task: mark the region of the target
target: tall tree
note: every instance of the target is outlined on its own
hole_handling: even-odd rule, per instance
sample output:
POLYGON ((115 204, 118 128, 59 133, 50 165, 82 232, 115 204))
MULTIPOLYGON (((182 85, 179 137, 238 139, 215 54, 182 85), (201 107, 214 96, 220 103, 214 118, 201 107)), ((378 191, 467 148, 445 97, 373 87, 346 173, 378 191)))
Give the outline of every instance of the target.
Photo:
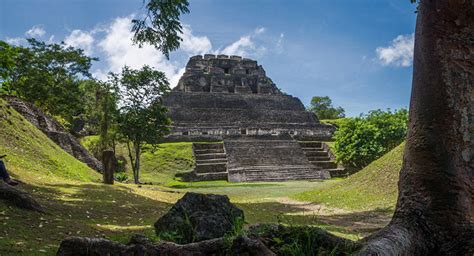
POLYGON ((180 14, 189 13, 189 4, 188 0, 143 0, 147 12, 138 19, 131 20, 133 25, 132 30, 134 33, 133 41, 141 46, 145 43, 151 44, 168 58, 171 51, 178 49, 181 41, 182 26, 180 22, 180 14))
POLYGON ((474 255, 474 231, 473 227, 474 213, 473 197, 474 183, 474 134, 474 6, 472 1, 456 0, 422 0, 419 4, 415 38, 414 69, 412 94, 410 106, 408 138, 399 183, 399 195, 395 213, 390 224, 379 232, 368 238, 360 255, 474 255))
POLYGON ((93 61, 98 59, 85 56, 82 49, 77 49, 60 44, 48 44, 32 39, 28 39, 29 47, 15 47, 17 52, 14 57, 15 64, 9 74, 9 81, 7 85, 7 91, 13 93, 21 98, 37 105, 52 114, 60 116, 70 122, 72 121, 72 117, 78 114, 82 111, 81 92, 79 86, 79 80, 85 77, 91 77, 89 70, 93 61))
POLYGON ((309 110, 315 114, 320 120, 323 119, 334 119, 341 118, 345 117, 345 110, 341 107, 334 107, 332 104, 332 100, 327 96, 322 97, 320 96, 314 96, 311 100, 309 110))
POLYGON ((127 67, 123 68, 121 74, 111 74, 111 83, 120 88, 121 104, 118 125, 118 130, 125 140, 128 150, 135 183, 139 184, 140 162, 142 147, 146 144, 156 145, 161 138, 169 132, 169 126, 172 122, 166 115, 167 110, 162 104, 161 97, 170 91, 169 84, 163 72, 154 70, 145 65, 141 70, 134 70, 127 67))

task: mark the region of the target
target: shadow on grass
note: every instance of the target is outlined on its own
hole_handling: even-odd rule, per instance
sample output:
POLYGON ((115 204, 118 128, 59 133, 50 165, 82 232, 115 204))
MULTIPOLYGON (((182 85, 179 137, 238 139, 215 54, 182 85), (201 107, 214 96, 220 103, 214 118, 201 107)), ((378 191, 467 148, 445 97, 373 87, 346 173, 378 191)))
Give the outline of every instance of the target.
POLYGON ((119 186, 111 186, 100 184, 55 184, 41 186, 21 185, 20 189, 28 192, 42 204, 46 210, 47 214, 41 214, 23 210, 0 203, 0 219, 3 225, 0 234, 0 255, 17 254, 40 254, 44 252, 48 255, 54 254, 61 241, 70 236, 106 237, 121 242, 127 242, 130 236, 134 234, 142 234, 154 239, 153 223, 170 208, 171 204, 148 198, 134 193, 131 188, 119 186))
POLYGON ((372 233, 377 231, 386 225, 390 220, 392 215, 392 211, 388 209, 377 209, 366 211, 337 213, 319 212, 316 210, 306 210, 299 205, 292 205, 275 202, 262 202, 260 203, 240 203, 235 205, 244 210, 246 220, 248 224, 269 223, 276 223, 293 226, 309 225, 318 226, 332 232, 336 232, 356 238, 364 237, 372 233))

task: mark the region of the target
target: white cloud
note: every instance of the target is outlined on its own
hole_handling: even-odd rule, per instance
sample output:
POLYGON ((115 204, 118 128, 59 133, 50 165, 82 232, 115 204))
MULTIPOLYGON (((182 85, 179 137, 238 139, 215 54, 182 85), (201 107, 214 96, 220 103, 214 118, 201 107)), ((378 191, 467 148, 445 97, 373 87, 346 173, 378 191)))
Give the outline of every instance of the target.
MULTIPOLYGON (((184 72, 186 63, 182 61, 170 61, 158 50, 154 47, 146 44, 141 47, 132 43, 133 34, 131 30, 133 15, 126 17, 118 17, 108 24, 100 24, 90 31, 74 30, 64 39, 65 44, 84 49, 86 54, 92 54, 99 56, 102 62, 100 68, 96 68, 92 73, 97 79, 105 80, 109 72, 119 73, 125 65, 135 69, 141 68, 145 65, 164 72, 169 80, 171 87, 176 86, 180 78, 184 72)), ((271 46, 270 50, 280 51, 284 35, 280 33, 279 37, 265 35, 267 30, 262 27, 258 27, 249 34, 242 36, 236 41, 228 45, 221 50, 213 47, 210 39, 206 36, 198 36, 194 35, 191 26, 184 24, 181 36, 183 40, 177 53, 182 56, 188 57, 193 55, 209 53, 233 55, 238 55, 258 58, 267 52, 266 45, 271 46)))
POLYGON ((9 44, 19 46, 27 43, 27 42, 25 38, 18 37, 12 38, 8 37, 4 40, 9 44))
MULTIPOLYGON (((265 54, 268 50, 265 45, 275 45, 275 48, 282 47, 277 45, 282 41, 272 42, 272 38, 267 37, 263 37, 263 35, 266 31, 266 29, 262 27, 258 27, 250 34, 241 37, 236 41, 227 46, 222 50, 217 50, 217 53, 229 55, 239 55, 241 56, 258 58, 265 54)), ((281 36, 281 40, 284 38, 281 36)))
POLYGON ((212 51, 212 46, 211 42, 208 37, 204 36, 194 36, 192 33, 191 27, 188 25, 184 25, 183 28, 183 32, 181 36, 183 40, 180 45, 180 49, 191 55, 203 54, 208 53, 212 51))
POLYGON ((106 61, 108 66, 108 71, 115 72, 121 72, 122 67, 126 65, 137 70, 145 65, 150 66, 165 73, 169 80, 171 85, 175 86, 179 80, 181 68, 166 59, 164 55, 153 47, 149 45, 145 45, 141 48, 133 44, 132 41, 133 34, 131 31, 131 17, 126 17, 124 18, 117 18, 111 23, 110 27, 106 29, 104 38, 98 42, 99 49, 104 52, 106 61))
POLYGON ((74 47, 83 49, 85 54, 89 55, 93 52, 93 48, 94 38, 91 32, 85 32, 81 30, 75 29, 77 30, 73 30, 65 39, 64 42, 66 45, 74 47))
POLYGON ((46 31, 44 29, 42 25, 35 25, 27 31, 25 33, 26 36, 34 38, 41 37, 44 35, 45 35, 46 31))
POLYGON ((407 67, 412 65, 414 48, 414 34, 409 35, 401 35, 397 36, 394 40, 393 39, 390 46, 384 47, 377 47, 376 52, 377 56, 383 65, 389 65, 407 67))

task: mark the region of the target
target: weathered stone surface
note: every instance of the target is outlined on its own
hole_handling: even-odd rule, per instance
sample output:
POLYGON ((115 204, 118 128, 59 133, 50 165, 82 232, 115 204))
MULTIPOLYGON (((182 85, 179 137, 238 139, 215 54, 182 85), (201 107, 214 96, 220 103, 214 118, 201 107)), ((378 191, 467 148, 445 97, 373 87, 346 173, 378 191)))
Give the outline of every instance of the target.
POLYGON ((320 124, 313 114, 309 113, 298 98, 282 93, 266 74, 265 70, 256 61, 235 56, 215 55, 207 54, 203 56, 195 56, 190 58, 185 71, 178 84, 169 95, 164 98, 164 105, 170 110, 169 115, 173 121, 172 131, 168 139, 175 140, 185 140, 190 137, 197 138, 202 136, 222 138, 227 135, 247 135, 290 134, 295 137, 302 136, 327 140, 331 138, 334 128, 328 125, 320 124), (246 133, 242 134, 245 129, 246 133))
POLYGON ((169 234, 173 233, 179 237, 180 242, 187 243, 206 240, 221 237, 232 230, 234 226, 239 219, 243 221, 244 217, 243 211, 231 204, 227 196, 222 195, 202 194, 188 192, 171 208, 169 212, 162 217, 154 224, 157 235, 169 234))
POLYGON ((9 105, 15 109, 18 112, 27 120, 39 129, 64 150, 93 169, 102 172, 103 168, 102 164, 79 143, 76 138, 67 131, 55 120, 36 107, 32 104, 23 101, 15 97, 7 96, 2 96, 8 101, 9 105))
POLYGON ((219 238, 181 245, 176 243, 166 242, 153 243, 147 237, 136 235, 132 237, 127 245, 100 238, 72 237, 65 239, 61 243, 57 253, 58 256, 152 256, 157 256, 161 255, 174 256, 185 256, 189 255, 198 256, 207 256, 211 255, 218 256, 230 255, 267 256, 274 255, 259 239, 243 237, 239 236, 233 240, 231 248, 228 242, 223 238, 219 238))

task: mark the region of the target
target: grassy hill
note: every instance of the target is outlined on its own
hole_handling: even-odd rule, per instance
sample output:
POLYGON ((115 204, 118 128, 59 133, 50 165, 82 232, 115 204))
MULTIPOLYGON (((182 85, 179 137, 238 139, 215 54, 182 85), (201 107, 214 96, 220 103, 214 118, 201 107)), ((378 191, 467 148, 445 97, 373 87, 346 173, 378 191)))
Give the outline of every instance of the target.
POLYGON ((28 183, 33 180, 36 183, 42 183, 57 182, 65 179, 69 179, 77 181, 94 181, 99 180, 101 176, 96 172, 64 151, 39 130, 25 119, 12 108, 9 107, 4 100, 0 99, 0 154, 6 154, 9 156, 4 160, 14 176, 19 177, 24 181, 28 183))
POLYGON ((402 163, 403 153, 405 143, 402 143, 384 156, 373 162, 362 170, 339 182, 317 189, 296 195, 294 198, 301 200, 324 204, 331 207, 355 210, 371 210, 378 209, 393 210, 395 205, 398 191, 397 184, 402 163))

